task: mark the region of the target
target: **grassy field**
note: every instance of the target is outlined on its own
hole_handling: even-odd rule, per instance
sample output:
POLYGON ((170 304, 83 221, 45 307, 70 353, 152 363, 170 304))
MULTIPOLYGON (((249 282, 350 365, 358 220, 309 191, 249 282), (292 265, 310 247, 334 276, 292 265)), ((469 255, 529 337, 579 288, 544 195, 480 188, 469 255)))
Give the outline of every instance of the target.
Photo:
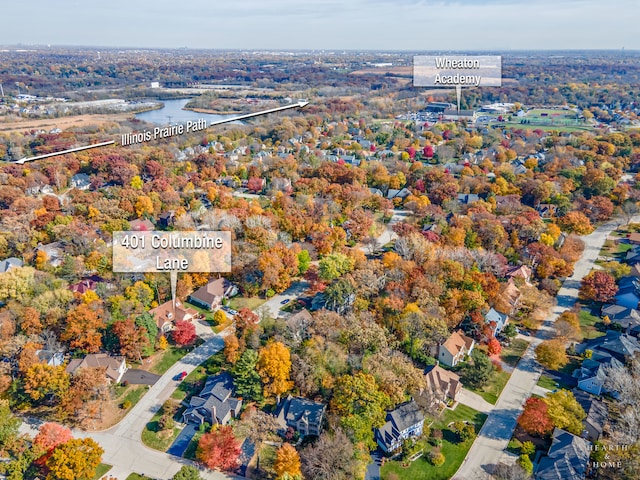
POLYGON ((104 464, 105 463, 100 463, 97 468, 93 480, 98 480, 102 478, 112 467, 112 465, 104 464))
POLYGON ((142 440, 145 445, 156 450, 164 452, 168 449, 179 434, 181 430, 174 427, 171 435, 167 435, 166 432, 159 432, 158 422, 162 414, 157 411, 147 424, 141 435, 142 440))
MULTIPOLYGON (((170 345, 156 362, 150 369, 150 371, 160 375, 164 373, 173 365, 190 351, 193 347, 181 347, 170 345)), ((201 344, 202 340, 198 339, 195 345, 201 344)))
POLYGON ((245 297, 237 296, 229 299, 229 307, 235 310, 238 310, 245 307, 251 310, 255 310, 268 300, 257 297, 245 297))
POLYGON ((494 405, 507 382, 509 380, 510 374, 504 371, 494 371, 492 376, 485 386, 477 389, 469 387, 468 388, 483 397, 488 402, 494 405))
POLYGON ((501 355, 501 359, 510 366, 515 367, 529 345, 528 341, 521 339, 514 339, 508 347, 503 348, 501 355))
POLYGON ((582 309, 579 314, 580 325, 582 334, 585 339, 591 339, 599 337, 605 334, 598 330, 595 325, 600 322, 602 322, 600 318, 592 314, 586 310, 582 309))
POLYGON ((542 374, 539 379, 537 383, 537 385, 541 387, 549 390, 553 390, 559 388, 561 388, 556 385, 557 382, 553 379, 543 374, 542 374))
POLYGON ((126 479, 127 480, 154 480, 149 477, 139 474, 135 473, 131 473, 126 479))
POLYGON ((135 405, 142 397, 147 390, 147 385, 130 385, 122 390, 117 398, 117 403, 121 404, 128 400, 131 402, 131 407, 135 406, 135 405))
POLYGON ((470 439, 465 442, 459 443, 455 434, 447 427, 451 422, 460 421, 473 421, 478 432, 486 419, 486 415, 466 406, 459 404, 455 410, 446 410, 443 418, 434 424, 432 428, 443 428, 443 440, 441 450, 446 460, 443 466, 437 467, 433 466, 427 459, 427 453, 415 461, 407 468, 403 468, 399 462, 394 461, 385 463, 381 470, 381 476, 383 480, 390 480, 394 478, 405 480, 445 480, 451 478, 458 469, 472 444, 474 439, 470 439))

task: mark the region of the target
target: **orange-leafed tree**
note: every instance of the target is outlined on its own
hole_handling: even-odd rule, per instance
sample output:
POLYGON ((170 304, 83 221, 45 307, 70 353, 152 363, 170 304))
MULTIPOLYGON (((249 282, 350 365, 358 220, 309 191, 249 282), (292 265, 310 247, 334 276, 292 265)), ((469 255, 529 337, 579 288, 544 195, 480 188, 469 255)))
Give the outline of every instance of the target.
POLYGON ((72 434, 70 429, 57 423, 47 422, 40 427, 38 434, 34 437, 33 444, 43 452, 43 455, 36 460, 36 464, 43 466, 45 465, 54 448, 61 444, 65 443, 72 439, 72 434))
POLYGON ((611 274, 603 271, 595 271, 588 274, 582 281, 579 293, 580 297, 586 300, 589 300, 601 302, 606 302, 612 299, 616 294, 618 290, 615 279, 611 274))
POLYGON ((291 389, 294 383, 290 380, 291 364, 291 357, 288 349, 282 342, 272 342, 259 351, 259 357, 257 365, 257 371, 263 380, 264 386, 264 395, 269 396, 274 395, 278 397, 283 393, 291 389))
POLYGON ((518 419, 518 424, 527 432, 533 435, 542 436, 549 434, 554 428, 553 423, 548 414, 548 406, 544 399, 532 397, 527 399, 523 412, 518 419))
POLYGON ((104 326, 104 322, 102 316, 103 310, 96 308, 92 305, 80 304, 69 312, 66 319, 66 327, 61 336, 61 340, 68 341, 71 347, 90 353, 98 352, 102 346, 102 337, 101 330, 104 326))
POLYGON ((500 354, 502 349, 502 348, 499 341, 494 337, 493 337, 489 340, 488 345, 488 352, 489 356, 495 356, 500 354))
POLYGON ((241 353, 240 348, 239 341, 235 335, 227 335, 224 339, 224 355, 226 360, 230 363, 235 365, 241 353))
POLYGON ((65 366, 52 366, 45 364, 36 363, 27 370, 24 377, 24 388, 25 392, 32 400, 37 401, 41 400, 46 397, 51 396, 60 399, 65 395, 69 388, 69 375, 65 370, 65 366))
POLYGON ((234 469, 238 466, 238 462, 241 451, 241 447, 240 443, 234 436, 231 426, 215 426, 210 433, 205 433, 200 439, 198 444, 196 456, 198 460, 202 462, 207 468, 229 471, 234 469))
POLYGON ((138 327, 132 319, 126 319, 126 320, 114 322, 112 327, 114 333, 118 339, 120 346, 120 354, 131 360, 138 360, 142 361, 142 356, 144 351, 149 345, 149 339, 145 327, 138 327))
POLYGON ((301 469, 300 458, 295 448, 290 443, 285 443, 276 451, 276 458, 274 464, 274 469, 278 479, 282 479, 286 474, 289 478, 301 475, 301 469))

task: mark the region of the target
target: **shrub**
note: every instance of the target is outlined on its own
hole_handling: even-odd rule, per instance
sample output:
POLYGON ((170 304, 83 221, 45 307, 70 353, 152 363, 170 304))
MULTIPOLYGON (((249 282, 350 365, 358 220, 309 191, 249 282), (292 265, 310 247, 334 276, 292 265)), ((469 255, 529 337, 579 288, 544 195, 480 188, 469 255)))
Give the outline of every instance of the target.
POLYGON ((131 401, 127 399, 121 404, 121 408, 126 410, 132 407, 132 403, 131 401))
POLYGON ((440 452, 441 451, 437 449, 432 451, 431 451, 429 455, 429 460, 432 465, 437 466, 442 466, 445 462, 445 456, 440 452))
POLYGON ((523 454, 518 458, 517 462, 530 476, 533 472, 533 465, 528 455, 523 454))
POLYGON ((525 455, 530 455, 534 453, 535 451, 535 445, 530 441, 526 441, 522 444, 521 449, 521 453, 525 455))

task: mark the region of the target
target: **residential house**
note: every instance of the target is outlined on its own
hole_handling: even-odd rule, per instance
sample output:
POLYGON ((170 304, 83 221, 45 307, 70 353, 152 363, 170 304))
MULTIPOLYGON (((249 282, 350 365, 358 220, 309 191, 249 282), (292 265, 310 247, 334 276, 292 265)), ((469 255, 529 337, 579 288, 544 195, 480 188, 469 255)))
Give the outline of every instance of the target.
POLYGON ((466 336, 462 330, 457 331, 452 333, 444 343, 438 346, 438 360, 443 364, 452 367, 456 365, 463 360, 465 356, 470 355, 475 345, 475 342, 473 338, 466 336))
POLYGON ((313 321, 313 317, 308 310, 303 308, 303 309, 288 317, 285 321, 288 333, 293 340, 297 342, 301 342, 311 337, 308 330, 313 321))
POLYGON ((539 204, 536 208, 536 210, 539 214, 541 218, 545 219, 546 218, 551 218, 555 216, 557 211, 557 206, 554 204, 539 204))
POLYGON ((586 440, 561 429, 556 428, 553 433, 552 439, 552 443, 546 456, 542 457, 539 462, 534 477, 537 480, 584 480, 585 478, 590 454, 590 443, 586 440))
POLYGON ((271 189, 275 191, 280 191, 284 193, 291 193, 292 189, 292 184, 290 178, 274 177, 271 180, 271 189))
POLYGON ((462 384, 458 375, 452 371, 443 369, 438 362, 434 365, 427 367, 425 371, 425 377, 426 387, 418 392, 414 395, 415 401, 421 406, 428 409, 435 404, 447 405, 452 401, 456 401, 456 397, 462 388, 462 384))
POLYGON ((489 325, 494 336, 498 335, 506 325, 508 322, 508 315, 504 313, 500 312, 493 308, 492 307, 485 316, 485 322, 489 325))
POLYGON ((607 367, 621 368, 624 365, 614 357, 610 356, 599 360, 587 359, 583 360, 581 367, 577 369, 573 372, 573 376, 578 379, 577 387, 582 390, 590 393, 594 395, 599 395, 607 390, 603 387, 607 376, 607 367))
POLYGON ((35 352, 36 355, 40 363, 46 364, 50 366, 60 366, 64 364, 64 353, 59 351, 55 351, 40 349, 35 352))
POLYGON ((630 275, 635 278, 638 279, 640 279, 640 263, 634 263, 631 267, 630 275))
POLYGON ((91 181, 89 175, 83 173, 79 173, 72 176, 71 182, 71 186, 76 189, 83 190, 88 190, 91 185, 91 181))
POLYGON ((77 293, 82 295, 88 291, 95 291, 96 287, 97 287, 98 283, 102 282, 102 279, 96 275, 83 279, 76 283, 71 285, 68 287, 72 292, 77 293))
POLYGON ((293 397, 290 395, 281 402, 275 414, 277 419, 283 428, 290 427, 297 431, 303 437, 309 435, 319 436, 322 430, 322 426, 326 405, 322 403, 313 401, 299 397, 293 397))
POLYGON ((401 189, 389 189, 387 192, 386 198, 390 200, 392 200, 396 198, 403 200, 411 194, 410 189, 409 191, 406 187, 401 189))
POLYGON ((19 268, 23 266, 24 262, 20 259, 16 257, 10 257, 6 259, 1 261, 0 262, 0 273, 4 273, 8 271, 12 268, 19 268))
POLYGON ((72 375, 81 368, 99 368, 104 369, 106 376, 110 382, 119 383, 127 369, 125 358, 121 356, 114 356, 104 353, 97 354, 87 354, 84 358, 72 359, 66 367, 66 372, 72 375))
POLYGON ((604 336, 582 342, 575 347, 576 353, 583 354, 587 349, 592 351, 592 360, 599 361, 612 357, 623 363, 629 358, 634 356, 638 352, 640 352, 640 342, 633 336, 612 330, 608 330, 604 336))
POLYGON ((200 393, 191 397, 189 404, 183 415, 183 422, 200 425, 206 423, 210 425, 218 424, 225 425, 232 419, 239 415, 242 404, 242 399, 233 397, 235 389, 231 375, 227 371, 212 377, 209 377, 200 393))
POLYGON ((36 252, 44 252, 44 253, 49 264, 53 267, 59 267, 62 263, 64 259, 64 246, 62 242, 54 242, 44 245, 38 245, 36 248, 36 252))
POLYGON ((382 191, 378 188, 369 188, 370 193, 373 195, 383 196, 383 195, 382 191))
POLYGON ((619 289, 615 296, 614 303, 630 308, 637 309, 640 302, 640 281, 633 277, 623 277, 619 282, 619 289))
POLYGON ((130 230, 135 231, 154 231, 155 227, 153 223, 147 219, 136 219, 129 222, 130 230))
POLYGON ((640 336, 640 311, 620 305, 611 304, 609 305, 604 305, 601 310, 601 317, 607 317, 614 324, 619 325, 622 332, 633 335, 636 338, 640 336))
POLYGON ((532 272, 531 268, 525 265, 519 266, 512 266, 506 271, 505 276, 510 279, 519 279, 524 280, 524 282, 528 284, 531 278, 532 272))
POLYGON ((170 300, 149 311, 149 312, 155 319, 159 330, 158 335, 162 335, 172 330, 173 326, 176 321, 190 321, 197 316, 198 312, 191 308, 185 308, 178 299, 176 300, 174 309, 173 301, 170 300))
POLYGON ((480 200, 480 199, 479 195, 475 194, 457 194, 457 199, 460 204, 467 205, 474 203, 480 200))
POLYGON ((417 403, 413 399, 399 406, 394 410, 387 412, 386 418, 386 422, 382 427, 375 429, 375 439, 377 443, 383 451, 388 453, 396 450, 401 447, 403 443, 406 439, 418 437, 423 434, 424 416, 417 403))
POLYGON ((606 404, 588 393, 578 390, 574 390, 574 396, 585 412, 587 416, 583 421, 584 428, 582 437, 592 442, 598 441, 602 433, 608 417, 608 409, 606 404))
POLYGON ((513 281, 511 280, 501 286, 500 291, 497 298, 500 303, 501 307, 505 307, 503 308, 511 313, 515 311, 519 304, 520 299, 522 295, 520 291, 513 281))
POLYGON ((635 245, 640 245, 640 232, 633 232, 627 236, 627 241, 632 244, 635 245))
POLYGON ((158 225, 162 227, 167 228, 173 225, 175 221, 175 211, 167 211, 162 213, 161 213, 158 218, 158 225))
POLYGON ((189 302, 202 308, 209 310, 213 310, 221 305, 224 298, 232 297, 238 293, 238 288, 224 277, 220 277, 210 281, 205 285, 198 289, 189 296, 189 302))

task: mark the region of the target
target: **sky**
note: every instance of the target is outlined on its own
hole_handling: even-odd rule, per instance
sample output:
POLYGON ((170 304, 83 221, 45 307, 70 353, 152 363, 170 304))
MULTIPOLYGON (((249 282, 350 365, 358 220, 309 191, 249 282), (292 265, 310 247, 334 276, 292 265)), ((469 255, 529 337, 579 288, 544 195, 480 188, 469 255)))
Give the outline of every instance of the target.
POLYGON ((100 3, 72 0, 31 0, 27 2, 5 2, 1 9, 0 45, 74 45, 114 47, 277 50, 309 49, 344 50, 491 50, 495 51, 518 50, 608 49, 640 49, 640 37, 637 33, 637 23, 640 18, 640 0, 306 0, 109 0, 100 3))

